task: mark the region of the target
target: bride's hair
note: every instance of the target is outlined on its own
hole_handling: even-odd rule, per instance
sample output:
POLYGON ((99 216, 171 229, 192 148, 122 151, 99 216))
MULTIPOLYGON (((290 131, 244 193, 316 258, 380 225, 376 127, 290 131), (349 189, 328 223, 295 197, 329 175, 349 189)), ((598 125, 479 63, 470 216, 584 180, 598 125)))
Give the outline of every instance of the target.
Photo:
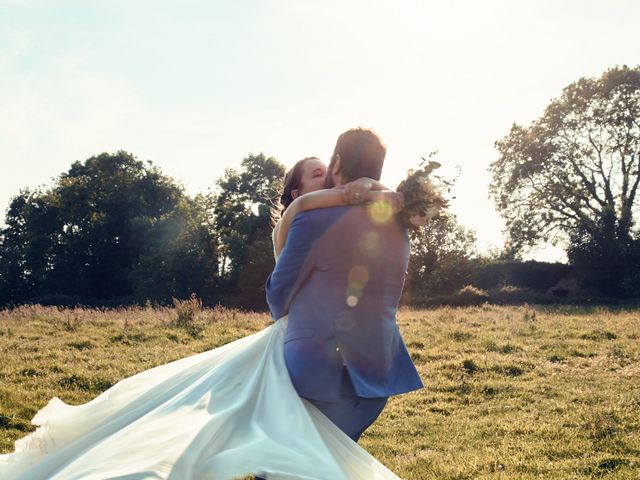
POLYGON ((297 161, 293 167, 288 171, 287 171, 283 180, 283 185, 281 194, 278 200, 278 204, 273 207, 271 211, 272 223, 275 224, 294 199, 292 192, 294 190, 299 190, 302 186, 301 182, 305 163, 310 160, 319 158, 312 156, 297 161))

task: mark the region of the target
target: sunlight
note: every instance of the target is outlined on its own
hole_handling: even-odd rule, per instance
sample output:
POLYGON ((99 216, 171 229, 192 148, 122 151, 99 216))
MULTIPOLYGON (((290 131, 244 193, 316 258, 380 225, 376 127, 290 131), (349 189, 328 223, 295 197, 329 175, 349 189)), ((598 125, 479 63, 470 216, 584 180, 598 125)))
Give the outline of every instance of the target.
POLYGON ((393 210, 391 204, 385 201, 377 201, 371 203, 367 208, 369 217, 377 224, 382 224, 387 223, 393 214, 393 210))

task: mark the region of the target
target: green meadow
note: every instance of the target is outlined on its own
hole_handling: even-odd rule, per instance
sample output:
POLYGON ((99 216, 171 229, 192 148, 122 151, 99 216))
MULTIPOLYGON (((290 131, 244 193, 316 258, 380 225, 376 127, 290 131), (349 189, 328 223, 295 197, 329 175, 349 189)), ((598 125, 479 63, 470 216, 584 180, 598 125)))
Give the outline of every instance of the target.
MULTIPOLYGON (((403 479, 639 479, 640 471, 640 311, 591 307, 502 307, 487 305, 476 308, 401 309, 398 319, 406 343, 425 384, 425 389, 391 398, 383 413, 359 443, 403 479)), ((180 302, 173 308, 139 308, 108 310, 66 309, 27 306, 0 312, 0 453, 13 451, 13 442, 34 429, 29 419, 55 395, 72 405, 86 402, 120 380, 150 367, 213 348, 257 331, 271 324, 267 314, 216 308, 202 310, 196 302, 180 302)))

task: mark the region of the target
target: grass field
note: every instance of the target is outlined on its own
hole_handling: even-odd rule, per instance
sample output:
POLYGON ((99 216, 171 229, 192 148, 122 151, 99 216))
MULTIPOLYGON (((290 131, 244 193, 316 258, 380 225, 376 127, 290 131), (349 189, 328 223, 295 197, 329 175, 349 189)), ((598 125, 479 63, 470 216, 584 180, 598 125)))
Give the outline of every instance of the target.
MULTIPOLYGON (((640 479, 640 311, 570 308, 488 307, 424 310, 403 309, 398 320, 408 347, 427 388, 392 398, 376 423, 365 433, 360 444, 404 479, 640 479)), ((84 403, 119 380, 140 371, 191 354, 204 351, 265 328, 271 322, 266 314, 246 313, 220 308, 199 310, 187 302, 176 309, 64 310, 35 306, 0 312, 0 453, 12 451, 14 441, 34 429, 29 420, 54 395, 71 404, 84 403)))

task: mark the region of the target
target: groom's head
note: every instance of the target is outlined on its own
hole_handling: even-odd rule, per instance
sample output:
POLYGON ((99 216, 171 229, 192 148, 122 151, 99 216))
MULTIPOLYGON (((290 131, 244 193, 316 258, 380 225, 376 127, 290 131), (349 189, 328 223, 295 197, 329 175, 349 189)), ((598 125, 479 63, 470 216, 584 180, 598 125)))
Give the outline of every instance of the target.
POLYGON ((325 183, 325 188, 330 188, 344 184, 362 177, 368 177, 376 180, 380 179, 386 151, 386 147, 376 133, 371 130, 362 128, 355 128, 342 133, 338 139, 329 165, 325 183))

